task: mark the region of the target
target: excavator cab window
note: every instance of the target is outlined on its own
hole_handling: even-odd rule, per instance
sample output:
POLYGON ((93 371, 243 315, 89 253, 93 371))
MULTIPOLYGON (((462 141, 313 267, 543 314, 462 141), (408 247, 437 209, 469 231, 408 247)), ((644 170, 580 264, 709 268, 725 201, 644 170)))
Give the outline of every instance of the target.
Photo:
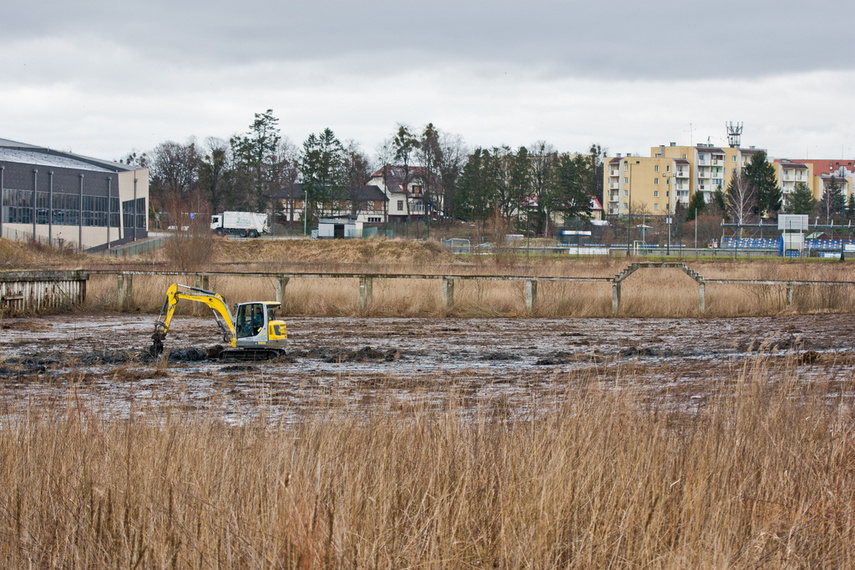
POLYGON ((248 303, 239 306, 236 318, 236 333, 238 338, 252 337, 258 335, 263 329, 265 322, 264 314, 265 308, 262 303, 248 303))

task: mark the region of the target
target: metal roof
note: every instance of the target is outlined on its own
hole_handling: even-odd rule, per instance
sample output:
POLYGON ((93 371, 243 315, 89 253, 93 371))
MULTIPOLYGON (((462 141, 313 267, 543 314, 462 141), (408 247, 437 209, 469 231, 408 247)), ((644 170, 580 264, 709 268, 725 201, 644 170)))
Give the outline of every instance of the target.
POLYGON ((46 147, 41 147, 0 138, 0 161, 46 167, 65 168, 98 172, 120 172, 134 170, 131 166, 74 154, 69 152, 56 151, 46 147))

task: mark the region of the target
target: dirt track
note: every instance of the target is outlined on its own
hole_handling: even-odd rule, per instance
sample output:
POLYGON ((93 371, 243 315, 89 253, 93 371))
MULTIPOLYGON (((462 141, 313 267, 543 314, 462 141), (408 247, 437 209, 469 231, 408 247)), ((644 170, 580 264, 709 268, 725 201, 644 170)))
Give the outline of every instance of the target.
POLYGON ((220 341, 216 324, 208 317, 177 317, 165 346, 177 352, 166 367, 139 357, 149 344, 154 317, 149 315, 107 314, 4 319, 0 325, 0 395, 4 404, 3 415, 22 411, 30 403, 73 396, 105 413, 122 415, 177 400, 184 409, 214 409, 231 421, 260 411, 279 417, 329 404, 353 406, 408 405, 416 401, 442 402, 452 393, 470 401, 500 400, 521 406, 533 398, 558 397, 569 385, 583 383, 635 389, 645 398, 667 394, 666 399, 684 406, 702 400, 716 380, 732 374, 745 360, 762 354, 773 361, 797 363, 800 379, 833 378, 838 389, 851 393, 855 356, 855 319, 848 315, 720 319, 405 319, 289 318, 289 357, 273 362, 249 364, 204 359, 204 349, 220 341))

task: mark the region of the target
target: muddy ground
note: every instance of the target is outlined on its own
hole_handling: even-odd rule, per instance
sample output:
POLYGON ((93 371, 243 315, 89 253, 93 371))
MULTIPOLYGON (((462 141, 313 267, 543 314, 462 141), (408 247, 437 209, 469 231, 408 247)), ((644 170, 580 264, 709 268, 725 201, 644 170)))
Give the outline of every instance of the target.
POLYGON ((342 406, 371 409, 387 406, 442 405, 453 395, 468 406, 493 402, 521 410, 538 401, 568 397, 567 390, 582 386, 635 390, 642 400, 675 407, 699 406, 722 378, 734 378, 748 360, 767 359, 771 376, 794 370, 800 381, 828 383, 830 393, 852 397, 855 366, 855 319, 849 315, 831 315, 721 319, 426 319, 288 318, 289 349, 287 357, 264 363, 226 362, 205 357, 221 338, 212 318, 177 316, 165 344, 171 355, 168 361, 156 362, 146 355, 155 318, 150 315, 117 314, 77 315, 7 318, 0 322, 0 415, 9 416, 53 402, 81 404, 104 415, 124 417, 130 413, 143 414, 178 405, 182 410, 213 412, 232 422, 259 415, 285 419, 307 411, 342 406))

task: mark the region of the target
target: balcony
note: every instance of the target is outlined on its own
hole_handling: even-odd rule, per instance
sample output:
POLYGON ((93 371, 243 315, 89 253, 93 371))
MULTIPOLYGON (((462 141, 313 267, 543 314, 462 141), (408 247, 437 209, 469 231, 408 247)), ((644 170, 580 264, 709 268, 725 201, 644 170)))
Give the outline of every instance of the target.
POLYGON ((688 178, 689 174, 687 170, 678 169, 675 175, 678 178, 688 178))

